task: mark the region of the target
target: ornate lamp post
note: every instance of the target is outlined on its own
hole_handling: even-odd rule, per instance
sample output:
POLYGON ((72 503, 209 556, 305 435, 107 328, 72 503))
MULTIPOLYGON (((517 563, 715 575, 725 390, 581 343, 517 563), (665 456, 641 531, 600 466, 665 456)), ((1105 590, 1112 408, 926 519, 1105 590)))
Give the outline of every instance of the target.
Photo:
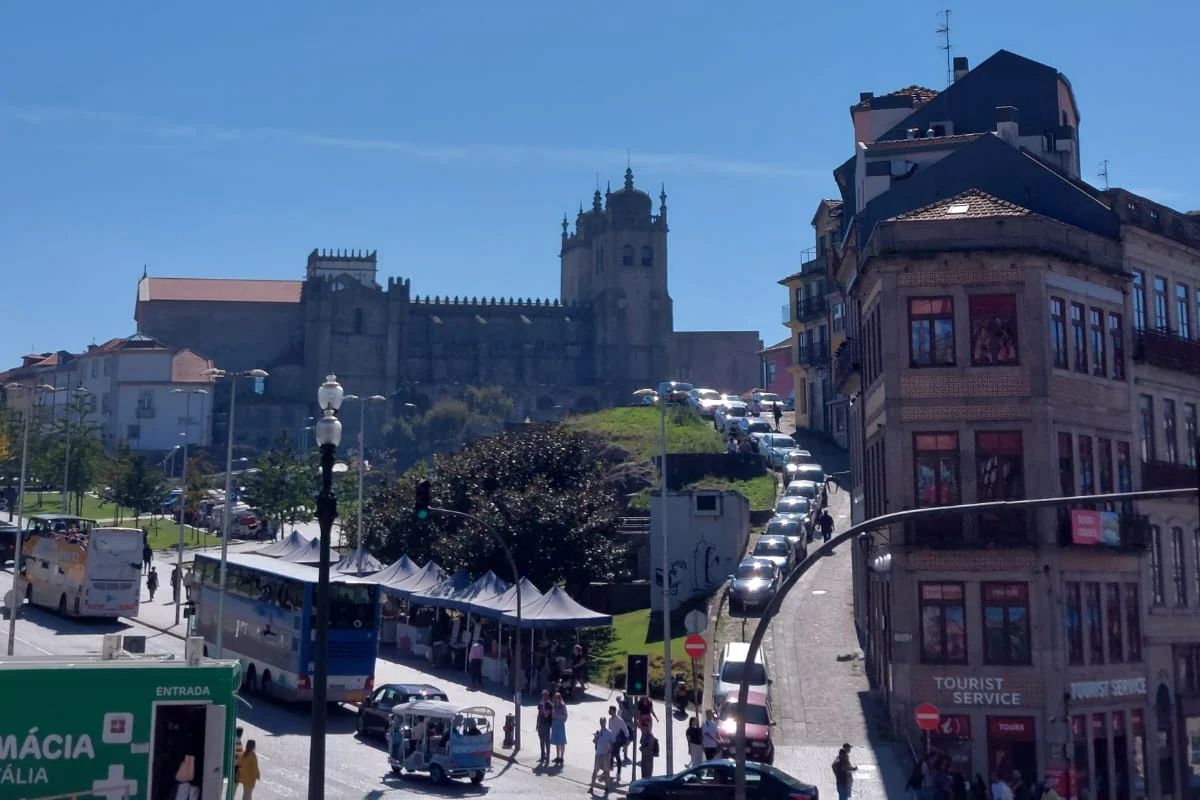
POLYGON ((187 499, 187 482, 188 448, 189 440, 188 431, 191 424, 190 409, 190 401, 193 394, 203 396, 209 393, 204 389, 189 389, 176 388, 171 391, 175 394, 184 394, 186 398, 184 423, 181 435, 183 441, 182 448, 181 490, 179 511, 180 515, 176 570, 177 579, 180 583, 180 587, 172 586, 175 599, 175 625, 179 625, 181 614, 181 592, 183 574, 182 563, 183 556, 187 499))
POLYGON ((360 401, 360 416, 358 434, 358 474, 357 497, 357 530, 356 547, 362 547, 363 523, 363 505, 365 458, 365 416, 366 408, 369 403, 386 402, 387 398, 381 395, 375 395, 364 397, 352 394, 343 396, 343 401, 360 401))
MULTIPOLYGON (((63 483, 63 514, 70 514, 70 502, 69 479, 71 438, 70 415, 70 406, 69 401, 64 415, 65 441, 64 472, 63 483)), ((73 390, 74 395, 81 402, 91 394, 85 387, 78 387, 73 390)), ((83 413, 81 408, 80 413, 80 421, 82 422, 83 413)))

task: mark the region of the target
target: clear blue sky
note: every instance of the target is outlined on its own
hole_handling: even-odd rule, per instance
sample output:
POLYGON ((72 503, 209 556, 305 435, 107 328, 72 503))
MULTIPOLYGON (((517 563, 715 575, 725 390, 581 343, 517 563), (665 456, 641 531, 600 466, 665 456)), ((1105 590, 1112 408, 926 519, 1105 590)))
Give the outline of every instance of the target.
MULTIPOLYGON (((557 296, 560 219, 590 197, 597 175, 619 186, 628 147, 639 186, 669 192, 671 289, 678 329, 758 329, 769 344, 784 337, 778 310, 787 299, 775 280, 794 270, 813 236, 808 222, 820 197, 836 195, 830 170, 853 152, 848 108, 862 91, 886 92, 914 83, 943 88, 946 66, 936 35, 938 4, 896 3, 520 2, 311 2, 97 3, 42 1, 7 5, 0 59, 0 236, 4 281, 0 369, 30 350, 72 349, 133 332, 135 285, 145 263, 152 275, 299 278, 312 247, 378 249, 382 276, 408 276, 418 294, 557 296)), ((1191 149, 1198 127, 1200 6, 1181 0, 1150 4, 1076 1, 972 3, 958 5, 951 19, 954 51, 976 64, 1001 47, 1056 66, 1072 80, 1081 109, 1084 173, 1093 180, 1100 159, 1110 159, 1111 181, 1185 210, 1200 207, 1200 166, 1191 149)))

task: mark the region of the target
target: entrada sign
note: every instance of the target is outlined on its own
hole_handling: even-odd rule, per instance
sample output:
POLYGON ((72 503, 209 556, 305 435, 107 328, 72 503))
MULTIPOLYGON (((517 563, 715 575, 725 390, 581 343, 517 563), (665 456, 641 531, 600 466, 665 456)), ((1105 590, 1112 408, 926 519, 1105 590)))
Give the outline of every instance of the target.
POLYGON ((1136 678, 1075 682, 1070 683, 1070 693, 1072 698, 1082 700, 1121 697, 1144 696, 1148 690, 1145 677, 1136 678))
POLYGON ((1022 696, 1020 692, 1007 691, 1004 687, 1005 682, 1003 678, 994 678, 934 676, 936 689, 951 692, 951 705, 1018 706, 1022 704, 1022 696))

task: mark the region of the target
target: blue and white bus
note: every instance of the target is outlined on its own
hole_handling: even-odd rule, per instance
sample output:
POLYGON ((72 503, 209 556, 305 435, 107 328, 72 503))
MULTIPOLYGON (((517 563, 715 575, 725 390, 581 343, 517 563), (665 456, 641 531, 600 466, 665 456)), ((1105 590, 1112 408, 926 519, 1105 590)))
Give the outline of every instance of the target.
MULTIPOLYGON (((312 700, 314 610, 318 571, 315 567, 279 561, 262 555, 230 553, 227 559, 227 588, 224 605, 222 653, 217 654, 215 642, 220 564, 219 556, 198 554, 194 563, 200 591, 196 599, 196 632, 204 638, 206 654, 216 658, 238 658, 243 664, 243 689, 286 701, 312 700)), ((380 609, 378 585, 348 576, 330 575, 330 624, 328 658, 328 701, 358 703, 373 690, 377 652, 380 609)))

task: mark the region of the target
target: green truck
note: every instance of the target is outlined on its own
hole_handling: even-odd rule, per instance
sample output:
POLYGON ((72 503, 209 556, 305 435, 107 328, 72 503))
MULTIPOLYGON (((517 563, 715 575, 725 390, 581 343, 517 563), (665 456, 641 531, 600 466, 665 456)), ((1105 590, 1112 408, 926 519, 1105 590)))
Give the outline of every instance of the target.
POLYGON ((236 690, 240 683, 239 663, 201 658, 202 641, 189 640, 186 658, 132 655, 121 650, 120 637, 107 636, 101 657, 0 657, 0 799, 5 800, 136 800, 179 797, 205 800, 232 799, 236 690), (179 792, 181 782, 191 787, 179 792))

